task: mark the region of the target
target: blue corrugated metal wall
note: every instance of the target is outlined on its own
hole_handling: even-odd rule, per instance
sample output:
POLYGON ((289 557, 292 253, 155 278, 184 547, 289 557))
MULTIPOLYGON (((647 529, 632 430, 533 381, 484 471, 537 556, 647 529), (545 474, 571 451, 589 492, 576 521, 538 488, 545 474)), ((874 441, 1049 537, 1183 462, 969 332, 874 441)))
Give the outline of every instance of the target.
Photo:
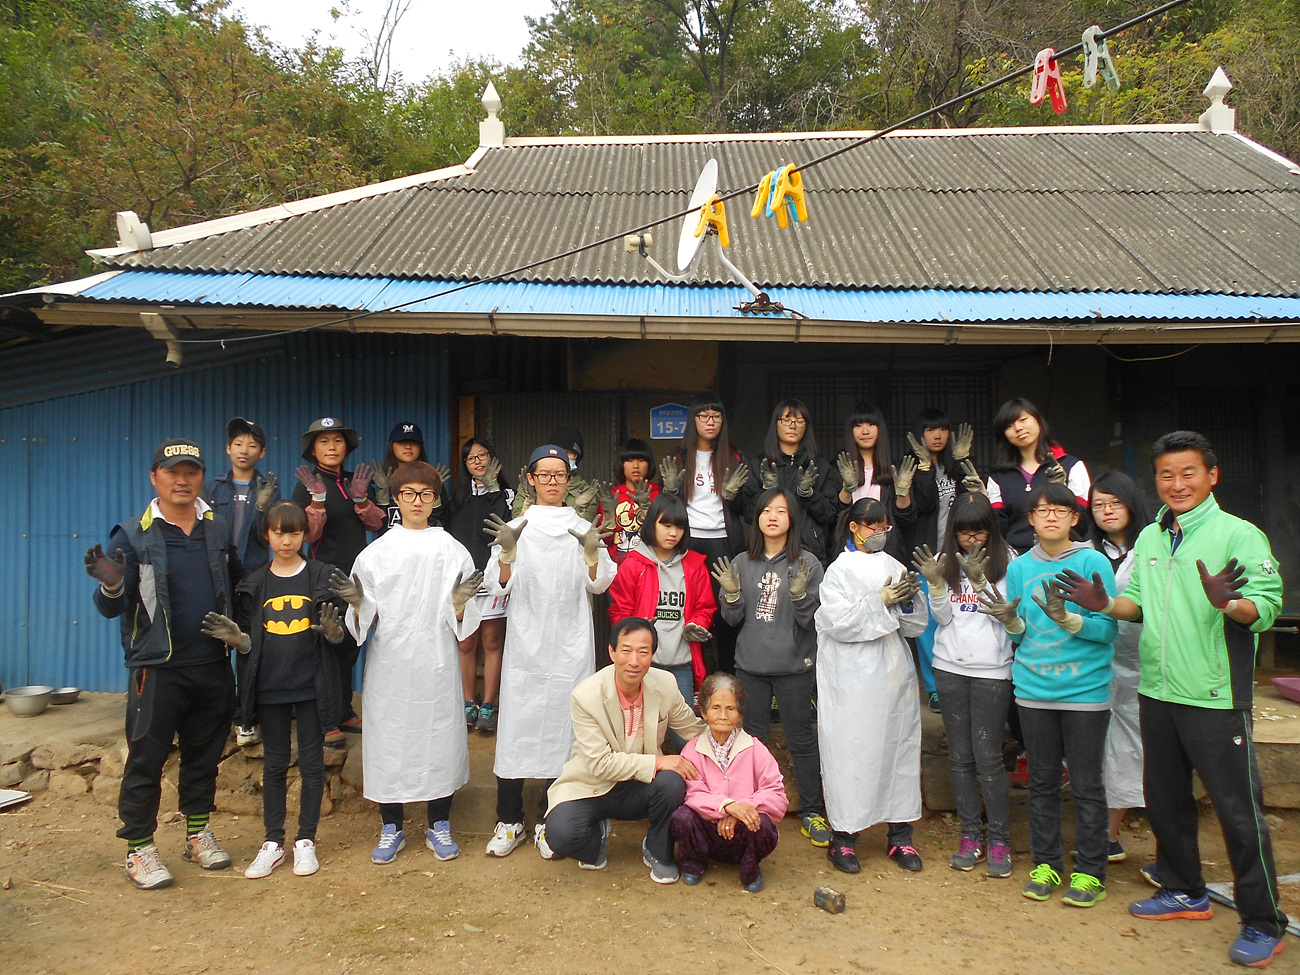
MULTIPOLYGON (((151 340, 141 347, 138 332, 121 336, 120 349, 146 353, 159 365, 155 377, 50 399, 38 381, 29 381, 25 404, 0 410, 0 465, 10 485, 0 509, 0 546, 6 578, 0 588, 0 678, 6 687, 30 683, 79 686, 87 690, 123 691, 125 679, 117 621, 103 620, 90 602, 93 585, 82 569, 82 553, 95 540, 105 541, 113 524, 141 511, 152 496, 147 473, 153 447, 166 436, 190 436, 204 446, 210 477, 225 470, 224 424, 234 414, 249 416, 262 424, 271 438, 263 469, 277 472, 285 495, 292 493, 294 468, 299 464, 299 435, 314 417, 337 414, 358 429, 363 438, 358 458, 381 457, 393 423, 411 418, 423 426, 431 459, 446 461, 450 436, 446 342, 425 336, 309 335, 272 343, 272 350, 251 358, 244 349, 227 361, 207 356, 201 367, 164 373, 162 345, 151 340)), ((45 346, 46 368, 52 376, 73 367, 72 359, 106 355, 102 340, 84 349, 63 340, 45 346)), ((15 391, 0 363, 0 378, 11 398, 15 391)), ((26 350, 24 368, 30 368, 33 350, 26 350)))

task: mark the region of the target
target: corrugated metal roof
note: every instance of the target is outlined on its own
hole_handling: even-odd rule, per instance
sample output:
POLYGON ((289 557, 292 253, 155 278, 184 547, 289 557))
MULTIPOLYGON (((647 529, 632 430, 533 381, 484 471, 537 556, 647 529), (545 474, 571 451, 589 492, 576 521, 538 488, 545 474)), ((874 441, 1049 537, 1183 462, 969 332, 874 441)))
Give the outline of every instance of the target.
MULTIPOLYGON (((91 300, 306 309, 381 310, 402 305, 405 312, 456 315, 598 315, 686 318, 744 318, 734 307, 750 296, 740 287, 649 285, 575 285, 511 282, 482 284, 439 297, 440 290, 458 287, 458 282, 373 279, 366 283, 375 290, 368 300, 360 301, 355 278, 201 274, 131 271, 91 287, 80 296, 91 300)), ((1300 297, 1269 297, 1244 295, 1083 293, 1067 291, 976 291, 952 289, 817 289, 780 287, 769 290, 770 297, 816 320, 890 323, 1068 321, 1095 323, 1124 319, 1163 321, 1300 321, 1300 297)))
MULTIPOLYGON (((810 220, 781 232, 771 220, 748 220, 749 198, 730 201, 731 258, 760 286, 1165 292, 1283 295, 1300 294, 1300 177, 1241 139, 1204 132, 1100 128, 901 136, 882 139, 841 155, 806 173, 810 220)), ((175 270, 455 280, 490 277, 664 217, 683 208, 703 161, 719 158, 721 190, 745 185, 785 161, 803 161, 850 144, 850 139, 770 136, 750 139, 605 144, 578 142, 491 148, 471 175, 361 199, 268 224, 113 259, 113 266, 175 270)), ((663 279, 617 242, 510 276, 508 280, 565 283, 656 283, 663 279)), ((699 285, 731 284, 726 270, 706 256, 693 278, 699 285)), ((661 260, 674 250, 677 226, 658 227, 661 260)))

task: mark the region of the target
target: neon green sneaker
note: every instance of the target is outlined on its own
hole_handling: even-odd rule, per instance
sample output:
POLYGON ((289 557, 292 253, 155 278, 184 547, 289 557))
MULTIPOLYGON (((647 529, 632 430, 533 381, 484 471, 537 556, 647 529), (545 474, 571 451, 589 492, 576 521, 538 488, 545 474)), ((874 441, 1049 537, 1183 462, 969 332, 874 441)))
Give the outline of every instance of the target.
POLYGON ((828 821, 821 814, 813 814, 802 817, 801 831, 804 836, 809 838, 813 847, 824 848, 829 846, 832 834, 828 821))
POLYGON ((1104 885, 1095 877, 1082 873, 1076 872, 1071 874, 1069 885, 1063 896, 1063 903, 1076 907, 1087 908, 1105 899, 1107 895, 1104 885))
POLYGON ((1039 901, 1045 901, 1049 899, 1054 891, 1062 885, 1061 877, 1049 864, 1041 863, 1035 866, 1031 872, 1030 879, 1022 890, 1022 894, 1027 898, 1039 901))

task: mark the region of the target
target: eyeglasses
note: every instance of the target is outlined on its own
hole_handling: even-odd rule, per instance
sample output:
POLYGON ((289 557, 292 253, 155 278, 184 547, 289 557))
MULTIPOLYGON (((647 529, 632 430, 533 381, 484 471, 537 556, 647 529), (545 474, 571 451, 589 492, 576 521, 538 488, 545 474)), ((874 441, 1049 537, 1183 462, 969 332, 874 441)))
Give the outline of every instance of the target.
POLYGON ((795 426, 806 425, 807 421, 802 415, 794 414, 790 414, 778 418, 777 423, 795 426))
POLYGON ((536 481, 545 484, 550 484, 563 483, 569 481, 571 475, 567 472, 561 473, 533 473, 529 475, 536 481))
POLYGON ((481 453, 473 453, 467 456, 465 459, 467 463, 472 462, 485 462, 489 460, 491 455, 485 452, 481 453))
POLYGON ((1120 501, 1094 501, 1091 506, 1093 511, 1102 512, 1117 512, 1127 507, 1120 501))
POLYGON ((399 499, 408 503, 414 503, 417 499, 426 502, 431 502, 436 498, 437 494, 434 490, 428 489, 418 492, 413 489, 403 489, 396 494, 399 499))
POLYGON ((868 534, 885 534, 890 532, 894 529, 894 525, 884 525, 886 526, 875 528, 868 526, 864 526, 866 529, 868 534))
POLYGON ((1032 509, 1032 513, 1042 517, 1049 517, 1059 519, 1063 519, 1068 517, 1073 513, 1072 509, 1061 506, 1039 506, 1032 509))
POLYGON ((723 416, 720 412, 707 411, 697 413, 696 419, 711 423, 717 423, 723 421, 723 416))
POLYGON ((955 534, 957 538, 962 539, 971 540, 976 539, 982 536, 986 538, 989 534, 989 530, 957 530, 955 534))

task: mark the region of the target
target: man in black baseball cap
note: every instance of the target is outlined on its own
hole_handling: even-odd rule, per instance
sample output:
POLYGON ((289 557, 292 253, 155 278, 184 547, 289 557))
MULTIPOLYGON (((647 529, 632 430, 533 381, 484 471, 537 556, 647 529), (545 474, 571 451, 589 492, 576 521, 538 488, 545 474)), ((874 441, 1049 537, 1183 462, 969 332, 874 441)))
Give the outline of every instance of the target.
POLYGON ((202 450, 192 439, 174 438, 162 442, 153 453, 150 476, 156 495, 142 515, 123 521, 112 530, 106 552, 97 542, 85 553, 85 569, 99 584, 93 599, 104 617, 120 619, 125 661, 130 674, 127 707, 128 756, 119 795, 120 838, 127 840, 126 875, 140 889, 159 888, 173 881, 154 844, 163 766, 176 736, 180 744, 179 807, 188 822, 183 858, 209 870, 229 867, 231 860, 209 830, 218 767, 229 732, 235 692, 228 648, 205 628, 204 617, 211 612, 230 614, 233 589, 243 572, 227 525, 201 497, 205 466, 202 450))

